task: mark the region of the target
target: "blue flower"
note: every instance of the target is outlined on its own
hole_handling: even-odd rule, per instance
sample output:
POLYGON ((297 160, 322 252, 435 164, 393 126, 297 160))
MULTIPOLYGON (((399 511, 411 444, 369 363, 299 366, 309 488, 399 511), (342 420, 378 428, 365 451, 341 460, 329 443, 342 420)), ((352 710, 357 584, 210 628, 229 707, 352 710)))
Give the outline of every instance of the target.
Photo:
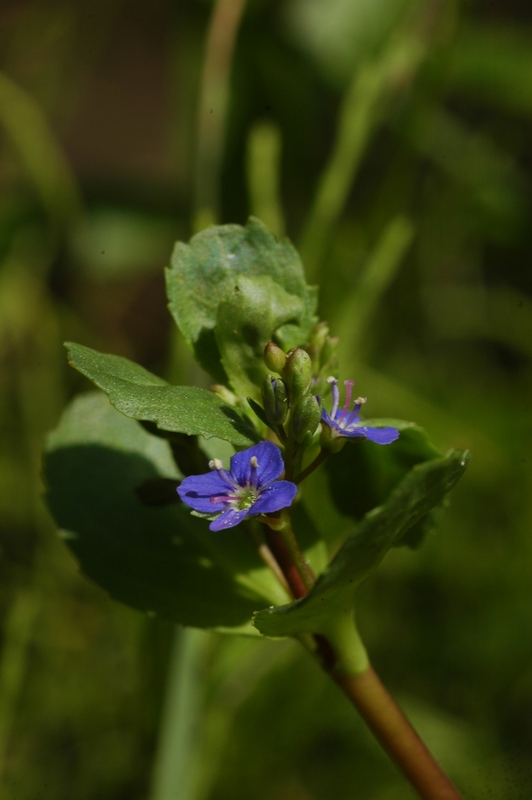
POLYGON ((350 410, 352 393, 354 384, 354 380, 347 380, 343 383, 346 387, 346 400, 343 408, 339 410, 339 397, 338 380, 331 376, 327 381, 331 385, 333 400, 333 405, 330 414, 323 408, 321 421, 331 428, 331 433, 336 437, 354 438, 361 437, 382 445, 389 444, 396 440, 399 436, 399 431, 393 427, 380 427, 366 426, 361 422, 359 414, 362 405, 366 402, 366 398, 359 397, 355 400, 354 407, 350 410))
POLYGON ((296 485, 290 481, 278 480, 285 468, 280 450, 276 445, 268 441, 264 441, 232 456, 229 471, 224 470, 220 461, 214 458, 209 464, 213 472, 202 475, 186 477, 177 489, 179 495, 182 501, 196 511, 205 514, 219 514, 209 525, 210 530, 217 531, 236 526, 247 517, 274 512, 291 505, 297 490, 296 485))

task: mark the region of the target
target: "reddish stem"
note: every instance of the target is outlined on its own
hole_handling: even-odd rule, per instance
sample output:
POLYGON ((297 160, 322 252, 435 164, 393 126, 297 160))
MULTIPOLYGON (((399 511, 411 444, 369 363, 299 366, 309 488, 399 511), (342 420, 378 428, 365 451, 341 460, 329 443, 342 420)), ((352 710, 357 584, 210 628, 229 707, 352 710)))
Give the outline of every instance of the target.
MULTIPOLYGON (((422 800, 462 800, 461 796, 435 760, 395 701, 381 682, 371 665, 363 672, 355 674, 344 674, 336 670, 337 654, 326 636, 314 635, 315 646, 323 668, 337 684, 359 712, 383 747, 419 794, 422 800)), ((264 525, 266 541, 295 598, 306 597, 308 591, 295 564, 283 534, 264 525)))
POLYGON ((284 575, 293 595, 297 599, 306 596, 308 592, 299 573, 282 533, 269 527, 268 525, 264 524, 265 539, 279 566, 284 575))
POLYGON ((423 800, 461 800, 461 796, 434 759, 395 701, 388 692, 371 666, 365 672, 355 675, 340 675, 330 672, 331 676, 346 695, 359 712, 382 745, 417 791, 423 800))

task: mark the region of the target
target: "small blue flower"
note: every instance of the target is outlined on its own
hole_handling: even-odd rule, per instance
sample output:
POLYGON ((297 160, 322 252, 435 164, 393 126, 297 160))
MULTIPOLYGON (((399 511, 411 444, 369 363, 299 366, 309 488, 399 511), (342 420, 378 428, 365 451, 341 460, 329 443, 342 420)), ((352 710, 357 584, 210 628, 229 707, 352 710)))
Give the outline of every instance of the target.
POLYGON ((359 411, 367 399, 360 397, 355 400, 354 407, 350 410, 351 400, 354 384, 354 380, 347 380, 343 383, 346 387, 346 400, 343 408, 339 410, 339 397, 338 380, 330 376, 326 381, 331 385, 333 400, 333 405, 330 414, 323 408, 321 421, 330 427, 333 434, 337 437, 355 438, 360 437, 365 438, 382 445, 389 444, 396 440, 399 436, 399 431, 393 427, 379 427, 365 426, 360 420, 359 411))
POLYGON ((217 531, 236 526, 247 517, 274 512, 291 505, 297 490, 296 485, 290 481, 278 480, 285 468, 280 450, 276 445, 268 441, 264 441, 232 456, 229 471, 223 469, 221 461, 214 459, 209 464, 213 472, 202 475, 186 477, 177 489, 179 495, 182 501, 196 511, 205 514, 219 514, 209 525, 210 530, 217 531))

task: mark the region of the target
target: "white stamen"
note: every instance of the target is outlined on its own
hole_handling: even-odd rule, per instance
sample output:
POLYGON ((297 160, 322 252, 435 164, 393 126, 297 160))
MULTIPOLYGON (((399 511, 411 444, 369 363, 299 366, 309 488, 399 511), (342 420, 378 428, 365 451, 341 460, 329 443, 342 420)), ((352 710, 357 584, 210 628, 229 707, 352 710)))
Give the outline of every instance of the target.
POLYGON ((366 403, 368 398, 358 397, 355 402, 358 405, 362 405, 366 403))
POLYGON ((221 460, 216 458, 209 461, 209 468, 213 470, 222 470, 223 468, 223 464, 221 460))
POLYGON ((337 379, 333 376, 329 376, 326 380, 327 383, 330 384, 337 383, 337 379))
POLYGON ((257 458, 258 457, 254 456, 250 458, 250 465, 253 469, 257 469, 259 465, 258 462, 257 458))

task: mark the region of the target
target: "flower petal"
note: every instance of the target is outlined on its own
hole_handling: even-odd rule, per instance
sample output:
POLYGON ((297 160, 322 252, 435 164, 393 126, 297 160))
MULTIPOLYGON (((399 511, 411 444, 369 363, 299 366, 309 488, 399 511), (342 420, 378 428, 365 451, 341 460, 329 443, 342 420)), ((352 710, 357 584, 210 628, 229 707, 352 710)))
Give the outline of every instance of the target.
MULTIPOLYGON (((390 427, 384 427, 380 428, 374 427, 369 427, 359 426, 353 433, 356 435, 363 435, 369 440, 381 445, 389 444, 399 438, 399 432, 396 428, 390 427)), ((353 435, 350 431, 348 435, 353 435)))
POLYGON ((335 422, 328 413, 324 407, 322 410, 321 420, 327 424, 328 425, 336 428, 338 427, 335 422))
POLYGON ((197 511, 204 513, 215 513, 224 509, 225 505, 222 501, 214 503, 210 502, 212 497, 218 497, 227 495, 231 489, 218 474, 216 470, 202 475, 189 476, 185 478, 177 489, 180 499, 190 507, 197 511))
POLYGON ((249 514, 251 509, 239 510, 233 508, 229 508, 209 524, 209 529, 215 532, 233 527, 234 527, 244 520, 249 514))
POLYGON ((251 515, 256 515, 276 511, 291 505, 297 491, 297 485, 291 482, 282 480, 274 482, 266 488, 262 490, 260 496, 249 511, 251 515))
POLYGON ((258 462, 257 473, 257 484, 259 488, 268 485, 277 479, 282 473, 284 469, 284 465, 280 449, 274 444, 268 441, 264 441, 236 454, 231 459, 231 473, 241 487, 250 485, 251 479, 251 474, 250 459, 255 456, 258 462))
MULTIPOLYGON (((341 426, 335 419, 331 418, 327 412, 323 409, 322 414, 321 421, 328 425, 329 427, 338 432, 338 435, 342 437, 357 436, 361 434, 351 432, 346 430, 346 428, 341 426)), ((341 410, 337 413, 341 416, 341 410)))

